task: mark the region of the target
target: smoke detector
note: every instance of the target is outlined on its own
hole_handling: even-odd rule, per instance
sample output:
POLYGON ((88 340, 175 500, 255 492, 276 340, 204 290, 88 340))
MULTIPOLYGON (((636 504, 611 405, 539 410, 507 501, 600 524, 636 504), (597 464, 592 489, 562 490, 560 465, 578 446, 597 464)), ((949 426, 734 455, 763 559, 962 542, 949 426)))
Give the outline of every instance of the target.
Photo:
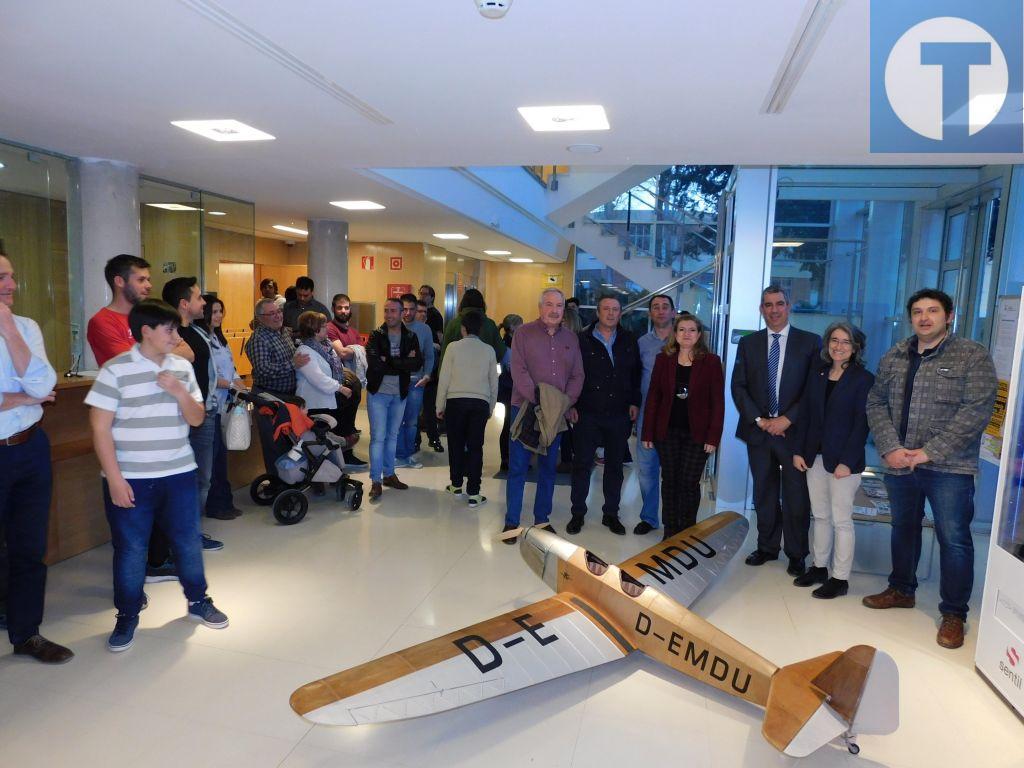
POLYGON ((483 17, 490 19, 499 19, 506 15, 512 4, 513 0, 475 0, 478 10, 483 17))

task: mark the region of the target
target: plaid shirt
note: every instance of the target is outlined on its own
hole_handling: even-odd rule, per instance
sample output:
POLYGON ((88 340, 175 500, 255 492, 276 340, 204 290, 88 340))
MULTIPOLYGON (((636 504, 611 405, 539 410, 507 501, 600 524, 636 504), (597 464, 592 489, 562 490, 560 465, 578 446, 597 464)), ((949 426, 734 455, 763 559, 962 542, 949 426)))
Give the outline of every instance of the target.
POLYGON ((280 393, 294 394, 296 389, 296 374, 292 361, 296 349, 290 337, 286 336, 287 331, 277 332, 259 325, 255 330, 245 347, 245 352, 252 365, 253 382, 255 387, 280 393))
MULTIPOLYGON (((867 398, 867 416, 879 455, 884 455, 901 447, 912 449, 923 448, 931 460, 923 468, 958 474, 973 474, 977 472, 981 436, 992 415, 997 383, 993 361, 987 349, 976 342, 952 336, 947 337, 932 354, 922 359, 914 380, 905 442, 900 441, 899 428, 903 409, 906 380, 910 364, 909 345, 916 342, 916 335, 898 343, 882 356, 875 382, 867 398)), ((909 474, 910 469, 886 469, 890 474, 909 474)))

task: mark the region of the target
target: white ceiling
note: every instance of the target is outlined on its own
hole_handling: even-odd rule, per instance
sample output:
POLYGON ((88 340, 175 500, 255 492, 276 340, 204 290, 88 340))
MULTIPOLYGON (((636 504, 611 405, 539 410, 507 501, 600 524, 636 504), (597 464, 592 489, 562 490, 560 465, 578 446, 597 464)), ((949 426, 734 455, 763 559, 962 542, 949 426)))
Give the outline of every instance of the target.
MULTIPOLYGON (((0 69, 0 137, 77 156, 115 158, 137 164, 143 173, 256 202, 258 230, 311 217, 346 218, 354 240, 429 240, 432 232, 451 230, 470 233, 469 251, 523 247, 461 217, 372 181, 357 171, 367 167, 572 164, 567 143, 598 142, 604 152, 585 158, 589 164, 879 164, 868 151, 868 2, 843 3, 782 114, 766 115, 760 109, 808 5, 808 0, 697 2, 693 0, 517 0, 505 20, 487 21, 477 14, 473 0, 304 0, 290 4, 265 0, 109 0, 100 4, 70 0, 3 3, 3 65, 0 69), (583 134, 536 134, 517 116, 516 106, 598 102, 606 107, 612 131, 583 134), (217 144, 170 126, 170 120, 234 117, 278 137, 272 142, 217 144), (389 206, 386 212, 346 212, 328 205, 334 199, 372 199, 389 206)), ((962 156, 885 156, 885 165, 970 162, 962 156)), ((1020 156, 998 156, 990 162, 1020 162, 1020 156)))

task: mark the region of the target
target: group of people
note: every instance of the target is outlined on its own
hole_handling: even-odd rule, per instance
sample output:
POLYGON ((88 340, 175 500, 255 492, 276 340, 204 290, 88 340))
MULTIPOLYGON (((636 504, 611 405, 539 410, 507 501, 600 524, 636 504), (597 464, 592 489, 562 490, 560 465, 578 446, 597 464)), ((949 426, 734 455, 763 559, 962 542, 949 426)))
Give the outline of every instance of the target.
MULTIPOLYGON (((407 490, 396 469, 423 467, 416 457, 425 430, 430 448, 443 453, 439 421, 448 432, 449 492, 481 506, 484 431, 498 401, 507 405, 499 448, 506 479, 504 532, 519 527, 530 464, 536 465, 533 523, 549 531, 555 479, 566 429, 572 428, 570 536, 584 528, 595 457, 603 450, 602 525, 623 536, 620 502, 629 437, 635 432, 641 508, 633 534, 646 535, 662 526, 668 540, 696 523, 706 462, 721 442, 725 416, 725 374, 698 316, 676 310, 671 295, 655 294, 648 302, 650 330, 639 338, 620 324, 622 308, 617 296, 601 296, 594 321, 573 331, 562 291, 542 291, 535 320, 509 314, 498 327, 488 316, 481 291, 466 290, 456 315, 445 325, 431 286, 383 302, 384 323, 364 337, 352 324, 352 302, 345 293, 333 296, 330 309, 316 300, 313 280, 302 276, 290 301, 278 295, 275 281, 264 279, 244 352, 252 364, 252 390, 300 400, 312 413, 331 413, 346 444, 346 464, 365 465, 351 450, 360 437, 354 421, 364 388, 369 422, 370 501, 380 500, 384 489, 407 490)), ((767 327, 739 340, 730 387, 738 418, 736 434, 747 446, 757 521, 757 547, 745 561, 756 567, 786 554, 793 581, 822 599, 846 595, 854 550, 852 511, 870 430, 885 465, 892 516, 892 571, 887 589, 862 601, 875 609, 913 607, 925 500, 932 508, 940 548, 941 646, 961 645, 974 572, 970 526, 980 436, 991 414, 996 385, 993 363, 984 346, 950 335, 953 301, 939 290, 918 290, 906 304, 914 334, 885 353, 875 377, 864 368, 865 335, 847 322, 835 322, 820 336, 789 325, 789 297, 778 285, 762 292, 760 311, 767 327), (813 564, 806 565, 813 517, 813 564)), ((100 369, 86 399, 112 538, 115 627, 106 645, 116 653, 132 646, 147 582, 177 579, 185 592, 188 617, 216 629, 229 623, 208 595, 203 556, 224 546, 199 530, 202 515, 227 521, 241 514, 233 502, 221 425, 235 389, 244 388, 223 330, 224 301, 201 293, 196 277, 173 277, 154 300, 148 262, 122 254, 105 265, 113 300, 89 321, 87 338, 100 369)), ((69 660, 73 652, 40 636, 46 568, 43 563, 50 498, 49 445, 39 424, 44 403, 53 401, 56 380, 35 321, 14 315, 15 268, 0 246, 0 456, 0 514, 8 549, 7 630, 15 651, 53 664, 69 660)), ((256 416, 267 472, 273 472, 276 458, 271 420, 256 416)))

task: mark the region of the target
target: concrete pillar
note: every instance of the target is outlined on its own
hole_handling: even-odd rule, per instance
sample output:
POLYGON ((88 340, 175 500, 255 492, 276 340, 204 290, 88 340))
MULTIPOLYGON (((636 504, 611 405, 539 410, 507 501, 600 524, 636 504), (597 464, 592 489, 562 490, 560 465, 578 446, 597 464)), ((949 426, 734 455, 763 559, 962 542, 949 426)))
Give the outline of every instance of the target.
POLYGON ((309 219, 307 224, 308 236, 308 273, 315 283, 315 296, 331 310, 330 300, 336 293, 348 293, 348 223, 342 220, 332 219, 309 219))
POLYGON ((137 167, 119 161, 91 158, 80 158, 69 163, 68 213, 70 264, 70 295, 76 298, 72 307, 72 323, 78 326, 73 354, 82 354, 82 370, 96 369, 96 363, 85 337, 85 326, 89 318, 112 299, 111 291, 103 276, 103 268, 109 259, 119 254, 141 255, 139 177, 137 167))
POLYGON ((759 312, 761 290, 769 283, 777 182, 777 169, 740 167, 737 172, 734 194, 734 238, 732 251, 731 280, 727 290, 728 317, 726 331, 726 410, 722 443, 719 450, 717 486, 717 506, 721 509, 749 509, 748 499, 752 491, 745 443, 735 437, 738 414, 728 390, 736 355, 736 345, 733 339, 734 331, 759 330, 764 324, 759 312))

